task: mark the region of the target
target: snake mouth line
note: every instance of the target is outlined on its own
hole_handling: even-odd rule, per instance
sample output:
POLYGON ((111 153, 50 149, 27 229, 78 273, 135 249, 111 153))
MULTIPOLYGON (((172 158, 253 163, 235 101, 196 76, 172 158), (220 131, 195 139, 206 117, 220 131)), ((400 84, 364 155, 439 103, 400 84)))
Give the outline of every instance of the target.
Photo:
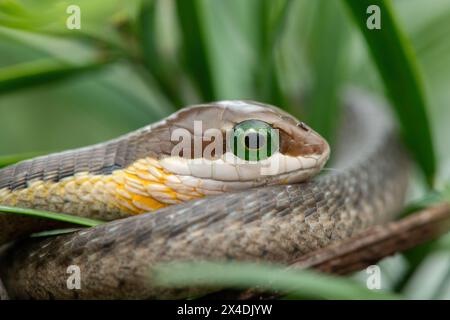
POLYGON ((252 162, 242 160, 230 153, 226 153, 222 158, 214 160, 202 159, 187 159, 179 157, 168 157, 164 158, 159 161, 160 165, 167 171, 180 176, 191 177, 194 179, 206 179, 225 182, 247 182, 276 181, 279 176, 285 178, 291 175, 296 175, 311 171, 319 171, 325 164, 329 157, 329 152, 327 151, 322 154, 294 157, 284 155, 277 153, 266 159, 252 162))

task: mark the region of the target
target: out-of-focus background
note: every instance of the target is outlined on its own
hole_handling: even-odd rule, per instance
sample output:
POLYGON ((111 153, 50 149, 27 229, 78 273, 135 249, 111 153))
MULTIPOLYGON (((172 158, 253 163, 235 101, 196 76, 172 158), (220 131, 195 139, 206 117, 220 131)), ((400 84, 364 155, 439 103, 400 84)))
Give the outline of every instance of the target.
MULTIPOLYGON (((188 104, 223 99, 253 99, 278 105, 304 120, 332 142, 339 115, 338 97, 341 89, 349 85, 356 85, 386 98, 385 88, 362 34, 352 19, 343 0, 164 0, 155 1, 95 0, 62 1, 58 0, 0 0, 0 157, 63 150, 106 140, 153 122, 188 104), (66 9, 75 3, 81 10, 81 29, 68 29, 66 23, 73 12, 66 9)), ((450 175, 450 149, 447 144, 450 133, 450 2, 446 0, 398 0, 392 2, 396 21, 412 45, 424 84, 425 99, 437 156, 436 187, 445 185, 450 175)), ((385 277, 384 287, 414 298, 450 298, 450 255, 440 249, 433 250, 428 247, 420 263, 411 267, 407 258, 399 255, 382 263, 385 277)), ((420 129, 422 119, 410 119, 420 129)), ((416 189, 423 190, 419 174, 416 189)))

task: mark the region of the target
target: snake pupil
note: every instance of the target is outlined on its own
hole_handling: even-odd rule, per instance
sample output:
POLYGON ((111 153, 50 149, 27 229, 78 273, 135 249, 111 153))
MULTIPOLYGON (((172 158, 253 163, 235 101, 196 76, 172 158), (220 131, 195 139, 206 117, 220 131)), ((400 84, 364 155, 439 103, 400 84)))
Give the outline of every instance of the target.
POLYGON ((244 141, 246 148, 251 149, 260 149, 265 143, 265 139, 263 135, 255 132, 249 132, 245 137, 244 141))
POLYGON ((252 161, 258 161, 269 157, 278 149, 278 135, 269 124, 258 120, 246 120, 236 125, 233 129, 233 134, 231 142, 231 147, 235 155, 242 159, 252 161))

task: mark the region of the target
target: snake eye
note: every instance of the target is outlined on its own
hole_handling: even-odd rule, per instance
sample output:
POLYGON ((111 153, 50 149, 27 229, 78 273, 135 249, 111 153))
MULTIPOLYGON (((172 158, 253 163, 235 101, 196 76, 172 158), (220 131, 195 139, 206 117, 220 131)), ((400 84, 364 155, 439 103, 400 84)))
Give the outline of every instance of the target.
POLYGON ((249 161, 256 161, 266 159, 278 150, 278 132, 265 122, 257 120, 247 120, 237 124, 234 128, 231 141, 230 141, 234 155, 242 159, 249 161))

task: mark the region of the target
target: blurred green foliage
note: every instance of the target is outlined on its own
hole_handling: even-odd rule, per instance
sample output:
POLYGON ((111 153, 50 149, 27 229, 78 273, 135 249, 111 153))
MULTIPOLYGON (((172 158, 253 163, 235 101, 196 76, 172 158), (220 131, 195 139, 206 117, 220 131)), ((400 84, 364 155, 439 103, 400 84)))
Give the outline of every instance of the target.
MULTIPOLYGON (((450 2, 446 0, 415 0, 371 1, 390 11, 382 20, 382 32, 375 36, 362 27, 367 15, 362 8, 368 1, 340 0, 114 0, 0 0, 0 166, 22 159, 30 154, 66 149, 105 140, 155 121, 188 104, 221 99, 252 99, 275 104, 303 119, 332 142, 340 112, 338 101, 341 89, 349 85, 355 85, 391 99, 412 152, 429 179, 437 166, 436 187, 443 187, 450 175, 450 149, 448 145, 450 110, 450 36, 450 2), (81 8, 81 30, 70 30, 66 27, 67 7, 74 4, 81 8), (430 118, 430 129, 427 120, 427 113, 430 118)), ((422 265, 418 262, 404 272, 389 263, 384 272, 398 274, 391 287, 406 291, 406 296, 415 296, 408 281, 416 279, 414 271, 422 265)), ((421 255, 421 261, 435 252, 437 246, 429 246, 421 255)), ((418 178, 413 190, 421 190, 425 184, 418 178)), ((441 287, 439 293, 430 296, 449 297, 441 287)), ((450 285, 448 274, 444 273, 442 281, 450 285)))
POLYGON ((423 170, 430 185, 433 185, 435 170, 435 156, 426 106, 421 74, 418 70, 415 53, 412 49, 409 40, 404 36, 403 32, 399 27, 389 1, 379 0, 380 1, 363 0, 359 1, 345 0, 364 36, 371 51, 373 59, 377 66, 391 100, 403 131, 403 138, 423 170), (383 18, 383 27, 378 30, 368 29, 366 12, 377 14, 369 8, 375 4, 379 7, 379 19, 383 18), (421 119, 421 126, 417 125, 417 119, 421 119))
POLYGON ((218 263, 210 262, 182 262, 176 263, 162 264, 156 268, 154 277, 159 285, 173 287, 182 287, 209 285, 215 287, 221 287, 226 286, 239 289, 254 288, 273 290, 281 292, 289 292, 288 299, 312 299, 400 299, 400 296, 381 291, 372 290, 360 286, 357 282, 346 279, 318 273, 311 270, 288 270, 283 266, 239 262, 218 263))

